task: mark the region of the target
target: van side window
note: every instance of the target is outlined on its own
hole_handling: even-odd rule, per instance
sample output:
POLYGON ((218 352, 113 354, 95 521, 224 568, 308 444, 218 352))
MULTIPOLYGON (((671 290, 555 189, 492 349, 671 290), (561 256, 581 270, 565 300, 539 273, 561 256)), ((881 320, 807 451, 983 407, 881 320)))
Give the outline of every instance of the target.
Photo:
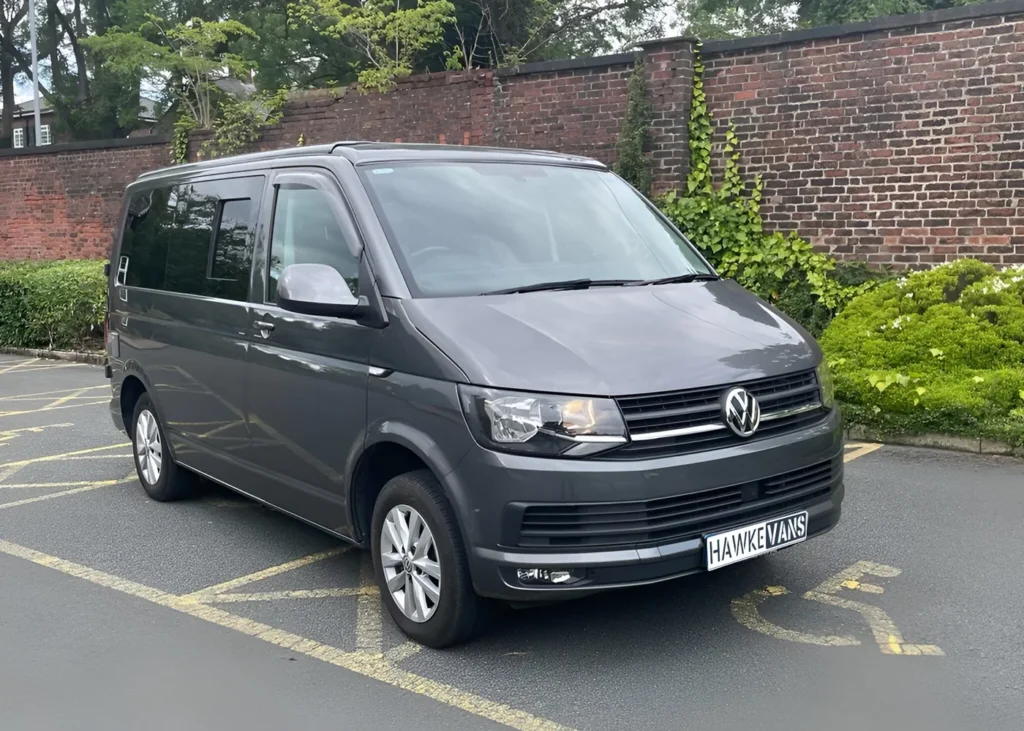
POLYGON ((213 231, 214 220, 217 213, 218 203, 211 183, 178 187, 179 211, 184 210, 175 220, 173 239, 167 253, 164 290, 178 293, 198 295, 206 294, 206 276, 213 231))
POLYGON ((242 301, 248 297, 256 208, 265 178, 249 177, 177 185, 154 189, 137 194, 131 198, 122 243, 121 256, 129 257, 125 283, 129 286, 242 301))
POLYGON ((225 299, 246 300, 248 293, 252 250, 250 233, 253 203, 252 199, 221 201, 219 205, 218 225, 211 258, 207 294, 225 299))
POLYGON ((153 289, 163 289, 168 246, 173 218, 176 211, 177 199, 172 188, 160 188, 135 194, 130 200, 122 239, 120 255, 128 257, 129 264, 124 283, 129 286, 153 289))
POLYGON ((299 184, 286 184, 278 187, 273 218, 267 292, 267 301, 275 301, 277 281, 285 267, 298 263, 313 263, 329 265, 343 275, 353 293, 358 293, 359 259, 353 255, 326 195, 319 189, 299 184))

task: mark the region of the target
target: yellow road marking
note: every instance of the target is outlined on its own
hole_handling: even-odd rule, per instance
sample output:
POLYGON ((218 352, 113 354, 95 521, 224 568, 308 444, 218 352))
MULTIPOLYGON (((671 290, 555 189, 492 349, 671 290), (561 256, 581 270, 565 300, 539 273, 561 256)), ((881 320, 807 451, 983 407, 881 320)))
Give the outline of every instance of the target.
POLYGON ((320 561, 340 555, 348 551, 351 547, 346 545, 337 547, 316 553, 275 566, 268 568, 181 596, 182 601, 205 601, 212 595, 221 594, 240 587, 307 566, 320 561))
MULTIPOLYGON (((382 599, 377 591, 372 594, 360 595, 357 601, 356 644, 357 650, 379 655, 383 655, 383 630, 382 621, 383 610, 382 599)), ((360 569, 360 584, 362 588, 376 587, 373 575, 373 566, 368 554, 364 554, 361 558, 360 569)))
POLYGON ((758 611, 758 605, 769 597, 778 596, 790 593, 783 587, 769 587, 763 590, 755 590, 740 598, 732 600, 731 611, 736 620, 745 627, 777 639, 823 646, 851 646, 860 645, 860 641, 853 636, 817 635, 787 629, 774 624, 763 618, 758 611))
MULTIPOLYGON (((0 510, 7 509, 24 505, 71 495, 86 492, 108 486, 108 483, 98 483, 75 488, 55 493, 48 494, 6 503, 0 503, 0 510)), ((134 473, 123 480, 109 484, 126 484, 136 479, 134 473)))
POLYGON ((342 588, 331 588, 248 593, 221 593, 203 597, 201 602, 210 603, 260 602, 293 599, 315 599, 335 597, 348 597, 370 595, 377 595, 378 591, 376 587, 346 587, 342 588))
POLYGON ((79 397, 85 393, 86 389, 79 389, 68 394, 60 397, 47 404, 44 408, 49 409, 55 408, 79 397))
POLYGON ((218 608, 125 579, 0 539, 0 552, 32 562, 80 579, 240 632, 293 652, 305 655, 429 698, 480 717, 523 731, 569 731, 566 727, 511 707, 395 667, 382 657, 360 652, 348 652, 281 629, 235 615, 218 608))
POLYGON ((45 412, 54 410, 58 410, 96 405, 106 403, 109 399, 104 397, 97 400, 89 401, 81 403, 71 404, 65 404, 57 406, 47 406, 31 409, 16 411, 8 411, 0 412, 0 417, 6 417, 45 412))
POLYGON ((4 368, 0 369, 0 374, 11 372, 33 363, 39 362, 40 358, 32 358, 34 359, 25 360, 16 362, 4 368))
POLYGON ((411 641, 408 641, 391 649, 384 653, 384 659, 392 664, 396 665, 421 651, 423 646, 411 641))
POLYGON ((20 367, 0 370, 0 375, 13 372, 18 374, 27 373, 45 370, 50 370, 77 367, 84 367, 88 364, 78 363, 59 363, 57 364, 37 363, 32 362, 20 367))
POLYGON ((102 389, 110 389, 110 385, 99 385, 77 389, 61 389, 49 391, 26 394, 18 394, 7 396, 0 396, 0 401, 11 400, 33 400, 39 397, 53 396, 75 390, 88 391, 102 389))
MULTIPOLYGON (((882 595, 884 589, 880 586, 861 582, 864 574, 888 578, 899 576, 901 569, 868 561, 860 561, 833 575, 802 596, 806 599, 859 613, 871 631, 875 640, 883 654, 943 656, 944 652, 938 646, 907 643, 893 621, 884 610, 873 605, 836 596, 844 589, 882 595)), ((755 591, 732 601, 732 615, 744 626, 777 639, 826 646, 853 646, 861 644, 856 638, 848 636, 822 636, 790 630, 771 623, 759 614, 758 605, 766 599, 790 593, 784 586, 771 586, 755 591)))
POLYGON ((111 479, 113 480, 95 481, 79 481, 59 482, 49 483, 45 482, 37 483, 0 483, 0 489, 51 488, 93 486, 99 487, 117 484, 124 482, 124 479, 111 479))
POLYGON ((868 561, 860 561, 830 577, 813 589, 804 594, 804 598, 859 613, 869 627, 877 644, 883 654, 945 655, 941 649, 933 645, 907 645, 899 629, 886 612, 877 606, 836 596, 845 588, 865 591, 871 593, 882 593, 883 589, 873 585, 860 583, 860 579, 865 575, 892 578, 898 576, 903 572, 898 568, 868 561), (903 652, 905 647, 913 647, 912 651, 903 652))
POLYGON ((129 453, 127 454, 105 455, 87 455, 73 458, 74 461, 85 460, 119 459, 132 459, 133 455, 129 453))
POLYGON ((49 428, 62 428, 75 426, 71 423, 59 423, 55 424, 43 425, 6 430, 0 430, 0 444, 9 441, 25 432, 32 433, 40 433, 49 428))
POLYGON ((15 467, 20 467, 37 463, 75 458, 81 455, 90 454, 111 449, 126 447, 131 447, 130 443, 123 442, 115 444, 72 451, 60 454, 31 458, 0 464, 0 469, 15 467))
POLYGON ((878 443, 854 443, 846 445, 847 449, 844 455, 844 462, 850 462, 877 450, 885 445, 878 443))

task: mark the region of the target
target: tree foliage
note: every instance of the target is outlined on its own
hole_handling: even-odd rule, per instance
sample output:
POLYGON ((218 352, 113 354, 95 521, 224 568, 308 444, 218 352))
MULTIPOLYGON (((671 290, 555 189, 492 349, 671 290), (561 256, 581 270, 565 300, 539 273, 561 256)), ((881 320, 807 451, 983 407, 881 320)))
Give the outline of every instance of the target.
POLYGON ((922 12, 972 4, 983 0, 677 0, 677 9, 685 33, 704 39, 740 38, 771 34, 803 27, 818 27, 867 20, 878 17, 922 12))
POLYGON ((325 36, 349 42, 357 48, 363 63, 358 78, 364 88, 382 92, 393 85, 395 79, 413 73, 416 56, 441 39, 445 25, 454 20, 454 5, 448 0, 409 0, 404 8, 399 0, 365 0, 352 4, 339 0, 298 0, 289 7, 297 20, 313 27, 325 36))
POLYGON ((219 89, 214 82, 230 74, 240 75, 248 72, 248 66, 240 56, 227 50, 230 41, 242 37, 254 38, 256 33, 239 21, 232 20, 208 22, 197 18, 173 25, 158 16, 150 15, 137 30, 114 29, 101 36, 96 36, 86 40, 87 45, 105 58, 107 66, 116 72, 167 79, 174 90, 174 97, 201 128, 212 128, 219 89))

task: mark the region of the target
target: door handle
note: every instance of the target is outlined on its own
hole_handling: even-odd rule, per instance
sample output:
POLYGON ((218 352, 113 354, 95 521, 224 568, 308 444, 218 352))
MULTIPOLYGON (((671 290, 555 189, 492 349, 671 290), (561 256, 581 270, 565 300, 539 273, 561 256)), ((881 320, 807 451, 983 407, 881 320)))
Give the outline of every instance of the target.
POLYGON ((274 322, 260 321, 258 320, 253 323, 255 328, 259 331, 263 338, 269 337, 270 331, 274 330, 275 326, 274 322))

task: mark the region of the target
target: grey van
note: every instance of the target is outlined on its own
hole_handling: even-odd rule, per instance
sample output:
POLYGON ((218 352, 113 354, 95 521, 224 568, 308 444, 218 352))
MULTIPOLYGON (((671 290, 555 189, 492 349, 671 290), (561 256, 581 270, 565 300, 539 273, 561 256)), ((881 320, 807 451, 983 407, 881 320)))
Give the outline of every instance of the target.
POLYGON ((831 529, 840 518, 843 478, 841 423, 820 349, 804 330, 733 282, 725 280, 648 201, 597 161, 562 154, 439 146, 339 143, 209 161, 145 174, 128 187, 111 260, 107 344, 113 420, 132 439, 139 478, 149 496, 162 502, 187 496, 202 476, 370 550, 381 595, 394 621, 413 639, 436 648, 463 641, 477 628, 490 598, 518 603, 575 597, 707 571, 787 547, 831 529))

